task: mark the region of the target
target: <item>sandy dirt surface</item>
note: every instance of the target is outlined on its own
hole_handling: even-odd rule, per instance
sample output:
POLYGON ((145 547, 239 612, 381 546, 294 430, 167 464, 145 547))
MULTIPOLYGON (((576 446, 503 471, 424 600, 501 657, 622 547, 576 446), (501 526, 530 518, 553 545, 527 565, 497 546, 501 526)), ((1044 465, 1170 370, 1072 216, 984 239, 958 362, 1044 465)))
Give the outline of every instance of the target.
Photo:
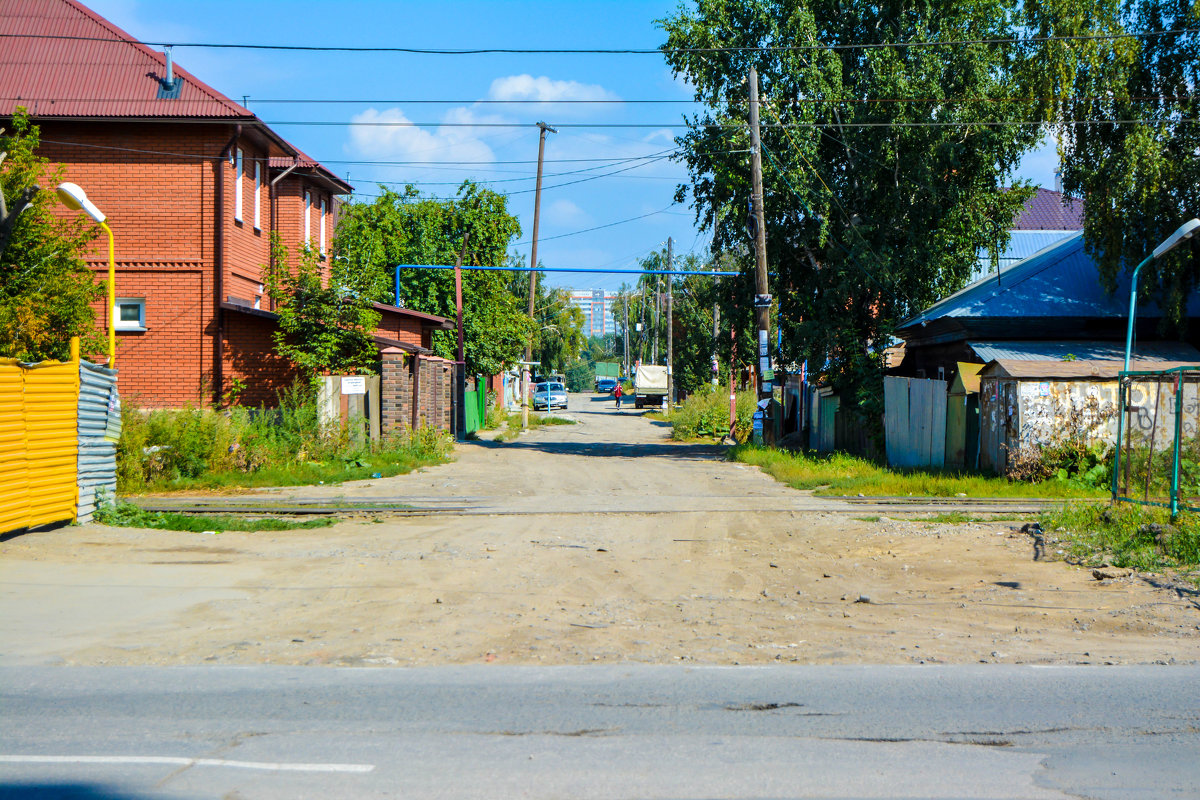
POLYGON ((1200 661, 1200 609, 1150 575, 1098 582, 1088 570, 1032 559, 1032 542, 1010 521, 945 525, 876 515, 791 490, 751 468, 722 461, 715 447, 671 444, 665 428, 593 395, 572 395, 570 416, 578 425, 542 428, 507 444, 484 442, 459 444, 455 462, 390 479, 256 494, 260 496, 403 501, 444 510, 429 516, 346 521, 328 529, 212 535, 81 526, 19 536, 0 543, 0 664, 217 664, 408 665, 477 663, 550 664, 617 662, 732 664, 769 663, 1168 663, 1200 661))

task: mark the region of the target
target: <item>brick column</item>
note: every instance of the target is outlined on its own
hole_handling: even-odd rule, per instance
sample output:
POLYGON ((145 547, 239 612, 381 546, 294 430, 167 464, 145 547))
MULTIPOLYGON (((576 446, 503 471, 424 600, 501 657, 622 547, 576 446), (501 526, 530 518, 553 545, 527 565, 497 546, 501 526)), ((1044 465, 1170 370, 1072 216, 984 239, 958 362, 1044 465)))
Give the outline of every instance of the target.
POLYGON ((381 370, 380 413, 383 436, 401 434, 409 428, 411 421, 412 381, 410 369, 405 362, 410 356, 400 348, 390 347, 381 351, 381 370))

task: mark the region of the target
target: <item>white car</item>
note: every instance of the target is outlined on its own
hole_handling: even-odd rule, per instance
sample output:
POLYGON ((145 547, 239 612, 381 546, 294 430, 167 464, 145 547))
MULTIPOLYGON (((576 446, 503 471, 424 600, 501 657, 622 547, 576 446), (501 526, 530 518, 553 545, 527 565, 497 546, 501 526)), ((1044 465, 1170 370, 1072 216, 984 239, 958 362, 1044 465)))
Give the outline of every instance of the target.
POLYGON ((533 410, 543 409, 550 410, 556 407, 566 409, 568 405, 568 398, 563 384, 554 382, 548 382, 535 384, 533 399, 533 410))

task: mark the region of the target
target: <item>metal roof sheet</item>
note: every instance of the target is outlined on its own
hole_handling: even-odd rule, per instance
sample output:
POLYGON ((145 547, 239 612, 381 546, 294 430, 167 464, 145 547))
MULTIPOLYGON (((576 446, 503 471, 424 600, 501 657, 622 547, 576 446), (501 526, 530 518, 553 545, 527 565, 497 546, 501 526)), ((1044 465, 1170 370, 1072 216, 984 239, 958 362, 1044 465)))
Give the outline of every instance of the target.
MULTIPOLYGON (((898 326, 898 333, 944 317, 1021 319, 1042 318, 1123 318, 1127 316, 1130 279, 1126 272, 1119 275, 1114 293, 1110 294, 1101 285, 1096 261, 1085 251, 1083 233, 1076 233, 1002 272, 985 277, 931 306, 922 313, 898 326)), ((1187 311, 1189 316, 1200 315, 1200 294, 1193 292, 1188 300, 1187 311)), ((1161 316, 1161 310, 1152 300, 1139 308, 1139 315, 1151 317, 1161 316)))
MULTIPOLYGON (((989 362, 980 373, 980 378, 1012 378, 1036 380, 1069 379, 1083 379, 1116 380, 1123 367, 1123 360, 1039 361, 1002 359, 989 362)), ((1149 361, 1138 359, 1131 362, 1131 370, 1164 370, 1188 366, 1198 366, 1196 362, 1149 361)))
POLYGON ((1082 201, 1069 198, 1058 191, 1044 189, 1039 187, 1018 214, 1012 226, 1012 230, 1065 231, 1079 231, 1083 229, 1082 213, 1083 209, 1082 201))
POLYGON ((19 106, 27 107, 32 115, 43 117, 172 117, 254 119, 254 114, 174 63, 174 73, 183 83, 177 99, 160 99, 160 79, 165 77, 165 55, 137 42, 135 38, 74 0, 5 0, 0 5, 0 34, 36 34, 42 36, 85 37, 104 41, 39 38, 4 38, 0 57, 0 114, 10 114, 19 106))
MULTIPOLYGON (((1073 361, 1124 361, 1124 343, 1097 341, 1019 341, 985 342, 972 341, 967 343, 984 363, 997 360, 1044 361, 1063 361, 1069 358, 1073 361)), ((1191 345, 1181 342, 1148 342, 1135 344, 1134 355, 1142 363, 1179 362, 1200 363, 1200 351, 1191 345)))

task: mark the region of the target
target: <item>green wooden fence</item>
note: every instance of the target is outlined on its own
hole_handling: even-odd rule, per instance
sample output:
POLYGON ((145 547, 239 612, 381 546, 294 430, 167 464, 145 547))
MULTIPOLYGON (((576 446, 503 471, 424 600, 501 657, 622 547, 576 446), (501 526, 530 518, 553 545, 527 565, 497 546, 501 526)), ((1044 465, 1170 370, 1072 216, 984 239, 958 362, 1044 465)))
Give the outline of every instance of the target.
POLYGON ((472 390, 464 390, 464 400, 465 422, 463 434, 469 434, 477 431, 484 427, 484 423, 486 416, 486 383, 481 379, 477 378, 475 382, 476 389, 472 390))

